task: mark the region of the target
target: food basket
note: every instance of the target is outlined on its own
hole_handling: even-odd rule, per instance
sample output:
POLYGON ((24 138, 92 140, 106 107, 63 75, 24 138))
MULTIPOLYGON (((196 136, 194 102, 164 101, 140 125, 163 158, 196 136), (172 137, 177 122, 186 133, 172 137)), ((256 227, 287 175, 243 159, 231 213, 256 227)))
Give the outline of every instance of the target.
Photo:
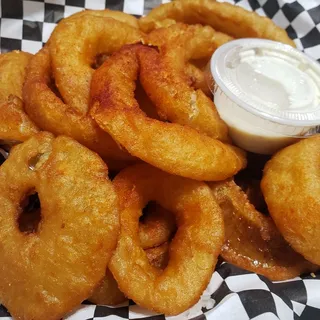
MULTIPOLYGON (((184 319, 204 320, 225 319, 245 320, 250 319, 260 320, 277 319, 289 320, 298 319, 320 319, 320 274, 309 274, 286 281, 280 282, 272 282, 264 277, 238 268, 228 263, 218 265, 209 285, 196 305, 181 315, 169 317, 152 313, 136 305, 131 301, 115 307, 95 305, 85 301, 75 312, 64 318, 70 320, 101 319, 147 319, 158 320, 168 318, 173 320, 184 319)), ((102 9, 106 8, 123 11, 138 16, 143 15, 167 0, 43 0, 30 1, 10 0, 1 0, 1 53, 13 50, 20 50, 35 53, 46 43, 57 22, 63 18, 84 9, 102 9)), ((277 24, 286 30, 289 35, 295 42, 298 48, 320 62, 320 0, 310 0, 288 1, 282 0, 228 0, 230 2, 269 17, 277 24)), ((4 307, 0 305, 0 319, 11 319, 10 315, 4 307)))

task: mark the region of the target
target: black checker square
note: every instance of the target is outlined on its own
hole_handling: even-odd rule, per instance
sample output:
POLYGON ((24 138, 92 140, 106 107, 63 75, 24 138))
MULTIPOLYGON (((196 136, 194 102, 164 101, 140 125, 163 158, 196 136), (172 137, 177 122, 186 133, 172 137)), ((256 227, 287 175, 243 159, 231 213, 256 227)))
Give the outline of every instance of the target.
POLYGON ((279 4, 277 0, 268 0, 262 7, 268 17, 272 19, 279 10, 280 9, 279 4))
POLYGON ((295 39, 299 38, 298 37, 296 32, 290 24, 286 29, 286 31, 289 37, 294 40, 295 39))
POLYGON ((300 316, 300 320, 316 320, 320 319, 320 309, 312 307, 307 305, 300 316))
POLYGON ((297 1, 295 1, 291 3, 286 3, 281 9, 288 20, 290 22, 292 22, 298 15, 304 11, 304 9, 301 4, 297 1))
POLYGON ((309 48, 320 44, 320 31, 316 28, 318 27, 314 27, 308 34, 303 37, 300 38, 302 44, 304 48, 309 48))
POLYGON ((22 40, 7 38, 1 38, 1 53, 10 52, 8 51, 17 50, 21 50, 22 40))
POLYGON ((94 316, 95 318, 102 317, 113 316, 111 315, 117 316, 121 318, 128 319, 129 317, 129 310, 128 306, 122 307, 116 307, 114 308, 106 306, 98 305, 97 305, 95 309, 94 316))
POLYGON ((26 40, 38 41, 41 42, 42 40, 42 35, 43 23, 41 22, 37 22, 24 20, 23 23, 23 39, 26 40))
POLYGON ((239 297, 250 319, 255 317, 264 313, 271 312, 277 315, 276 307, 273 296, 270 291, 264 290, 249 290, 245 291, 238 292, 239 297))
POLYGON ((23 17, 23 1, 21 0, 2 0, 1 2, 0 0, 2 16, 0 17, 5 18, 22 19, 23 17))
POLYGON ((0 319, 4 317, 10 317, 10 314, 7 310, 3 305, 0 305, 0 319))
POLYGON ((313 20, 316 25, 320 24, 320 3, 318 6, 309 10, 308 11, 309 14, 313 20))
POLYGON ((45 3, 45 14, 44 21, 46 22, 53 23, 57 23, 62 19, 64 18, 64 6, 60 5, 53 4, 49 3, 45 3))
POLYGON ((118 1, 120 0, 105 0, 105 6, 107 9, 114 10, 123 11, 124 5, 124 1, 122 0, 118 1))
POLYGON ((85 6, 85 0, 66 0, 66 5, 80 7, 84 8, 85 6))

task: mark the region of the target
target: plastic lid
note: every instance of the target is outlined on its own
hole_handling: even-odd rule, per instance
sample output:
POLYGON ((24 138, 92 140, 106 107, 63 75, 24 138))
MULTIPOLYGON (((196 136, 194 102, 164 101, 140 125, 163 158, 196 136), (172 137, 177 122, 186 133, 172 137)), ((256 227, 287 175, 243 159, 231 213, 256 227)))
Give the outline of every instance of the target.
POLYGON ((231 41, 218 48, 215 52, 210 63, 211 73, 216 83, 228 97, 245 110, 251 113, 277 123, 299 126, 311 126, 320 124, 320 64, 291 46, 269 40, 248 38, 231 41))

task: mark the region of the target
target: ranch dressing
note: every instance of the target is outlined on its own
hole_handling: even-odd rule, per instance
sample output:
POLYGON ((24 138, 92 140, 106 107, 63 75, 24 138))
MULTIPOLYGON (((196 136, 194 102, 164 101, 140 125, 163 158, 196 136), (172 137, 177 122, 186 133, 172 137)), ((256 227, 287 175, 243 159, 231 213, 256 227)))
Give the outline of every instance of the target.
POLYGON ((268 40, 258 39, 240 39, 228 43, 220 47, 213 56, 210 63, 210 69, 213 80, 210 84, 214 94, 214 101, 221 118, 228 124, 231 137, 235 144, 249 151, 258 153, 271 154, 303 137, 308 136, 317 132, 317 125, 320 125, 320 64, 290 46, 268 40))

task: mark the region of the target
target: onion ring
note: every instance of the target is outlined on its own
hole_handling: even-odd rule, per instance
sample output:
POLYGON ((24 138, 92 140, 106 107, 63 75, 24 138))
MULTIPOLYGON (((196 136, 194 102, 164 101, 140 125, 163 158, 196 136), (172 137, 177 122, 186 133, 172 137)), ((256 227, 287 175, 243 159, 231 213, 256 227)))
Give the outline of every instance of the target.
POLYGON ((94 70, 91 66, 96 55, 103 53, 111 53, 120 49, 123 45, 143 41, 144 37, 143 33, 136 28, 114 19, 101 16, 85 14, 79 17, 74 17, 66 22, 57 25, 50 38, 50 50, 55 81, 58 88, 65 102, 72 108, 84 114, 88 111, 89 96, 91 79, 94 70))
MULTIPOLYGON (((113 306, 122 303, 128 299, 125 296, 120 290, 117 283, 109 269, 107 269, 106 275, 99 286, 95 290, 91 297, 88 300, 93 303, 101 305, 108 305, 113 306)), ((157 247, 146 249, 145 252, 150 264, 159 269, 163 269, 167 266, 168 260, 168 253, 169 245, 167 242, 157 247)))
POLYGON ((236 38, 245 38, 249 37, 256 38, 263 38, 277 41, 295 46, 294 42, 288 36, 286 32, 275 24, 271 19, 257 15, 257 13, 246 10, 238 6, 223 2, 224 3, 208 0, 180 0, 160 5, 152 10, 147 16, 141 18, 139 22, 140 28, 145 32, 149 32, 156 28, 164 22, 167 25, 166 19, 169 19, 169 24, 175 21, 193 24, 200 24, 209 25, 218 31, 220 31, 236 38))
POLYGON ((116 141, 122 145, 133 155, 167 172, 198 180, 223 180, 233 175, 246 165, 245 153, 236 147, 230 146, 202 134, 191 128, 173 123, 165 123, 148 117, 141 111, 137 102, 134 98, 135 82, 140 66, 147 60, 158 56, 158 52, 152 48, 140 45, 129 45, 112 55, 94 74, 91 87, 92 101, 91 114, 101 128, 109 133, 116 141))
POLYGON ((225 245, 222 248, 221 255, 223 259, 242 268, 265 276, 271 280, 284 280, 293 278, 305 272, 315 271, 319 268, 314 266, 293 250, 281 235, 270 218, 265 216, 256 210, 253 205, 249 202, 244 192, 232 180, 224 182, 210 183, 211 190, 221 206, 224 216, 226 235, 225 245))
POLYGON ((60 21, 59 24, 66 23, 67 23, 72 19, 81 17, 86 16, 97 16, 105 18, 112 18, 121 22, 125 23, 130 26, 135 28, 139 28, 139 23, 137 18, 132 15, 126 13, 122 11, 111 10, 109 9, 105 9, 103 10, 84 10, 76 13, 60 21))
POLYGON ((10 95, 18 97, 20 99, 22 99, 22 88, 25 80, 26 70, 32 56, 31 54, 25 52, 17 51, 14 51, 0 55, 0 102, 7 101, 7 99, 10 95))
MULTIPOLYGON (((191 26, 180 24, 164 29, 159 29, 149 34, 148 43, 159 48, 161 55, 153 55, 154 59, 145 59, 141 65, 140 80, 148 95, 155 105, 161 118, 176 123, 189 126, 212 137, 224 141, 229 141, 227 125, 221 119, 211 98, 207 97, 202 90, 194 90, 190 85, 185 70, 190 70, 190 67, 186 69, 187 62, 191 59, 199 59, 211 56, 215 49, 222 43, 232 39, 231 37, 217 33, 210 27, 204 27, 200 25, 195 25, 191 26)), ((199 81, 207 94, 210 91, 204 80, 203 72, 194 73, 195 65, 192 70, 193 76, 200 78, 199 81)))
POLYGON ((144 213, 142 217, 143 218, 139 225, 139 233, 141 248, 146 249, 156 247, 170 240, 170 238, 176 230, 175 219, 172 213, 155 203, 150 203, 147 207, 147 212, 144 213))
POLYGON ((318 174, 319 170, 320 135, 300 141, 300 142, 283 149, 274 155, 270 161, 266 164, 261 184, 261 188, 270 213, 275 223, 284 237, 293 248, 311 262, 320 265, 320 249, 319 245, 320 237, 320 220, 319 216, 320 202, 320 186, 318 174))
POLYGON ((22 99, 22 88, 25 80, 26 70, 32 56, 33 55, 23 52, 17 51, 13 51, 8 53, 0 55, 0 139, 11 144, 11 142, 16 143, 27 139, 39 131, 35 124, 28 117, 24 110, 22 99))
POLYGON ((0 200, 3 205, 0 215, 0 255, 1 259, 0 270, 2 277, 0 284, 0 300, 13 316, 18 319, 49 320, 59 319, 66 313, 70 311, 88 297, 104 275, 108 262, 117 243, 119 225, 116 194, 113 185, 108 179, 108 168, 97 155, 68 137, 54 137, 50 134, 44 132, 35 135, 25 142, 13 148, 8 158, 0 168, 0 200), (17 221, 23 210, 21 204, 27 194, 38 192, 41 205, 41 220, 35 233, 26 233, 20 231, 17 221))
POLYGON ((32 120, 41 128, 57 135, 66 135, 73 138, 90 149, 101 155, 108 164, 110 168, 115 169, 124 165, 133 158, 120 148, 109 135, 102 131, 89 115, 85 115, 72 108, 67 105, 54 93, 50 87, 51 83, 51 61, 48 47, 44 47, 31 60, 23 90, 26 111, 32 120))
POLYGON ((141 306, 168 315, 174 315, 184 311, 197 302, 211 277, 224 239, 224 228, 220 207, 215 201, 210 189, 205 183, 187 179, 168 174, 146 164, 139 164, 125 169, 119 173, 113 181, 120 200, 120 236, 116 250, 110 262, 109 267, 122 292, 141 306), (154 200, 162 206, 176 215, 178 230, 170 245, 168 265, 162 272, 150 265, 146 254, 141 247, 138 233, 139 225, 139 218, 142 213, 142 209, 150 200, 154 200))

